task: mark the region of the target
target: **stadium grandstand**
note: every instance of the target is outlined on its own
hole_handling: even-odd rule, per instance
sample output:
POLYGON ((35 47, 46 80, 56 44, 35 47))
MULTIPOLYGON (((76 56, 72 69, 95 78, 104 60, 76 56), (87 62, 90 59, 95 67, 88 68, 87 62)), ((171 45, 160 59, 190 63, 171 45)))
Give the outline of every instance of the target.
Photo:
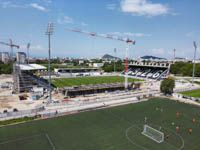
MULTIPOLYGON (((30 92, 33 88, 34 87, 45 87, 43 88, 47 89, 49 85, 48 86, 48 81, 42 78, 37 76, 32 73, 33 71, 44 70, 46 69, 46 67, 36 64, 23 64, 15 63, 13 66, 13 73, 14 85, 14 89, 15 91, 20 93, 23 92, 30 92)), ((53 86, 52 87, 53 89, 53 86)))
MULTIPOLYGON (((118 83, 108 83, 96 84, 92 84, 85 86, 87 85, 75 86, 69 86, 60 88, 60 92, 65 96, 73 97, 78 96, 91 94, 104 93, 108 92, 123 91, 124 89, 124 83, 120 82, 116 82, 118 83)), ((138 89, 140 86, 140 82, 131 82, 128 84, 128 88, 129 90, 138 89)))
MULTIPOLYGON (((170 67, 170 63, 166 62, 150 61, 134 61, 130 63, 129 62, 128 75, 128 76, 132 77, 136 77, 148 79, 159 80, 167 77, 168 72, 169 74, 170 67)), ((120 74, 125 75, 125 71, 124 71, 120 74)))
POLYGON ((95 68, 55 68, 54 71, 57 75, 62 76, 96 76, 100 75, 99 69, 95 68))

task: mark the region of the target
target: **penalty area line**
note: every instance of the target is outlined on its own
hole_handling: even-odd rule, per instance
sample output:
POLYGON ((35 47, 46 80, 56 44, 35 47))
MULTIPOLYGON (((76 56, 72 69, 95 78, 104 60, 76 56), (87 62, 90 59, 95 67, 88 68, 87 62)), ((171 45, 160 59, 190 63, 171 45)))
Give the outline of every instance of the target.
POLYGON ((45 135, 48 140, 48 141, 50 144, 53 150, 56 150, 52 141, 47 133, 45 135))

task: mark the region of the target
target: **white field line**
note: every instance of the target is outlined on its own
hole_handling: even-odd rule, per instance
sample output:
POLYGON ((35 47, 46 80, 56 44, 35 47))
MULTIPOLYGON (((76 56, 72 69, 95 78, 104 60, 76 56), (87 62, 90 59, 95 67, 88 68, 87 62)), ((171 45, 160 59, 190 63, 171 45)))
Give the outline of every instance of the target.
MULTIPOLYGON (((126 138, 133 144, 140 147, 141 148, 147 150, 151 150, 149 149, 148 149, 138 144, 137 144, 131 140, 128 136, 127 130, 128 130, 133 127, 138 128, 136 129, 141 129, 136 125, 132 125, 132 126, 126 129, 126 138)), ((176 134, 180 139, 181 139, 182 143, 181 147, 179 148, 176 147, 176 149, 178 150, 182 150, 184 147, 184 141, 182 137, 183 136, 181 136, 172 130, 168 128, 165 128, 164 126, 164 128, 169 130, 176 134)), ((110 112, 109 111, 110 114, 119 119, 129 123, 132 124, 130 121, 123 119, 125 118, 119 117, 119 116, 114 114, 110 112)), ((175 146, 171 144, 170 143, 165 141, 167 144, 173 146, 171 147, 175 147, 175 146)))
POLYGON ((10 140, 3 142, 0 143, 0 145, 6 144, 14 142, 22 141, 27 139, 31 139, 31 138, 43 135, 45 134, 36 134, 38 135, 34 135, 27 137, 19 138, 14 140, 10 140))
POLYGON ((56 150, 54 145, 51 140, 48 134, 46 133, 45 135, 48 140, 48 141, 50 144, 53 150, 56 150))

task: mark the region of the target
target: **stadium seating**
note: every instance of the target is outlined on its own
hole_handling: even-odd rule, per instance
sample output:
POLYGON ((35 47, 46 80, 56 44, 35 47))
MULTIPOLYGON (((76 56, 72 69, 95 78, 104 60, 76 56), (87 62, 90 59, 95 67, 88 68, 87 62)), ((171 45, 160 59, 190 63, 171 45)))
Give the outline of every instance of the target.
MULTIPOLYGON (((168 68, 163 68, 153 67, 137 66, 129 66, 128 72, 128 76, 130 76, 144 78, 158 80, 164 78, 166 78, 166 73, 168 72, 168 68)), ((124 71, 120 74, 125 75, 125 71, 124 71)))

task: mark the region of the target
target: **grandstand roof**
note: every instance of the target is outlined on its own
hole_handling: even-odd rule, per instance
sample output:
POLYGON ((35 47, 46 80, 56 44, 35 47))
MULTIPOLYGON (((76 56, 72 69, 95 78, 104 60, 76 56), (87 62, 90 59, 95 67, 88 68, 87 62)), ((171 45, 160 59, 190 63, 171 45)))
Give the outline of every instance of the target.
POLYGON ((21 64, 17 65, 19 66, 21 70, 42 70, 47 69, 47 68, 41 65, 35 64, 21 64))

